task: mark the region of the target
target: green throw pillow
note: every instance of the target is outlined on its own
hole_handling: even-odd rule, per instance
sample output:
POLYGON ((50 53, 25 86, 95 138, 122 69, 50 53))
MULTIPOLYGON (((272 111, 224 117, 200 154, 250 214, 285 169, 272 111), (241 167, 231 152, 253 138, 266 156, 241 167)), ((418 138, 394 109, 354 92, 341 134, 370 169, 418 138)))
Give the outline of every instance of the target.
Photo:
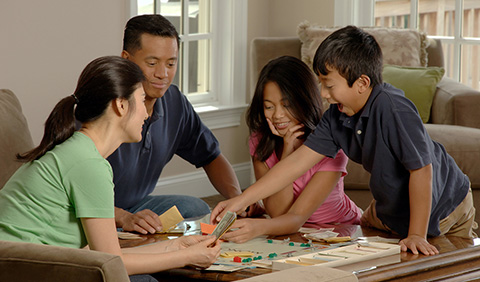
POLYGON ((404 91, 406 97, 410 99, 416 106, 423 122, 427 123, 430 117, 431 108, 437 84, 442 78, 445 72, 444 68, 438 67, 406 67, 390 65, 384 65, 383 72, 383 80, 388 83, 404 91))

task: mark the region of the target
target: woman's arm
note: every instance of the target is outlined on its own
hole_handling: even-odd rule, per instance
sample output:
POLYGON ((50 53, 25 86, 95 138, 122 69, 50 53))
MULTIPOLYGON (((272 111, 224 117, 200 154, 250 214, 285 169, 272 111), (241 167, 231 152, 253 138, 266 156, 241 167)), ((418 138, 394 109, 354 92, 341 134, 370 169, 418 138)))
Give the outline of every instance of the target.
POLYGON ((222 238, 238 243, 242 243, 259 236, 264 235, 282 235, 296 232, 318 208, 325 200, 337 184, 343 172, 329 171, 320 171, 315 174, 300 195, 287 212, 274 218, 268 219, 238 219, 231 228, 238 228, 237 230, 226 233, 222 238))
POLYGON ((220 252, 220 246, 218 243, 212 247, 207 247, 213 242, 215 238, 210 236, 198 236, 203 238, 189 244, 181 241, 175 242, 178 240, 189 240, 192 238, 179 239, 166 241, 142 247, 137 254, 134 249, 129 249, 123 253, 120 248, 115 226, 115 220, 112 218, 81 218, 90 249, 93 250, 119 255, 122 259, 129 275, 149 273, 153 273, 173 268, 182 267, 188 265, 194 265, 202 267, 207 267, 215 261, 220 252))

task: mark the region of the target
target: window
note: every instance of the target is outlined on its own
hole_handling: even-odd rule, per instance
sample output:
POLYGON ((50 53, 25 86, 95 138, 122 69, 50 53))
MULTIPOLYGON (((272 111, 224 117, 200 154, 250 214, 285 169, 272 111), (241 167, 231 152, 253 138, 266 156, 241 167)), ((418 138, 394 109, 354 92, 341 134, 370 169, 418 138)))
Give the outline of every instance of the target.
POLYGON ((246 106, 245 100, 246 92, 246 1, 220 0, 130 0, 130 16, 142 14, 160 14, 166 17, 176 28, 181 38, 179 54, 179 65, 174 82, 188 98, 207 125, 210 129, 232 126, 240 124, 240 117, 246 106))
POLYGON ((478 67, 480 60, 480 1, 476 0, 413 0, 409 1, 389 0, 375 0, 375 25, 378 26, 412 28, 421 30, 426 32, 429 37, 436 38, 441 40, 445 57, 445 61, 446 75, 474 88, 480 90, 480 73, 478 67))

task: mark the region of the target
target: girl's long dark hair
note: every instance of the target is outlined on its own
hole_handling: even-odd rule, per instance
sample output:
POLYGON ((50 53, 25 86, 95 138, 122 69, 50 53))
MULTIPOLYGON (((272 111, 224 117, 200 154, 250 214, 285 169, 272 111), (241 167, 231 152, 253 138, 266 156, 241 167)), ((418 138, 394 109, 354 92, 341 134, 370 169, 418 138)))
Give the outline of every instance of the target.
POLYGON ((101 117, 112 101, 117 98, 123 98, 129 101, 130 104, 134 103, 132 97, 133 92, 145 78, 140 68, 134 63, 118 56, 104 56, 96 59, 89 63, 82 72, 79 78, 75 92, 59 101, 50 114, 45 123, 44 135, 39 146, 23 154, 17 154, 17 159, 26 162, 37 160, 47 152, 71 137, 75 131, 75 119, 82 123, 93 121, 101 117))
POLYGON ((248 109, 246 115, 246 121, 251 134, 258 134, 260 140, 255 152, 255 158, 261 161, 265 161, 273 153, 275 149, 283 143, 283 139, 273 134, 268 125, 264 112, 263 94, 265 86, 268 82, 272 82, 276 83, 282 93, 284 99, 288 100, 290 114, 302 124, 303 124, 305 133, 301 138, 306 138, 315 128, 319 122, 323 112, 319 88, 317 81, 313 73, 304 62, 294 57, 288 56, 283 56, 272 60, 264 67, 260 73, 250 107, 248 109))

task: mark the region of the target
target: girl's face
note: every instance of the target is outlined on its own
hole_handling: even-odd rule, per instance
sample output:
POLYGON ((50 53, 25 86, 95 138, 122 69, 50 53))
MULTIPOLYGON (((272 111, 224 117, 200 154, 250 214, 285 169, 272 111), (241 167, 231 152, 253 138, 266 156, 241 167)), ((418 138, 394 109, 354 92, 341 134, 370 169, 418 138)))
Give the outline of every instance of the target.
POLYGON ((142 129, 144 122, 148 117, 145 105, 145 92, 141 83, 139 86, 133 93, 135 105, 129 108, 134 111, 128 115, 128 119, 125 130, 128 135, 131 142, 137 142, 141 141, 142 137, 142 129))
POLYGON ((264 114, 266 118, 272 122, 275 128, 281 136, 285 135, 288 129, 300 123, 291 114, 289 110, 289 106, 288 101, 284 98, 280 89, 275 82, 270 81, 266 83, 264 89, 263 94, 264 114))

